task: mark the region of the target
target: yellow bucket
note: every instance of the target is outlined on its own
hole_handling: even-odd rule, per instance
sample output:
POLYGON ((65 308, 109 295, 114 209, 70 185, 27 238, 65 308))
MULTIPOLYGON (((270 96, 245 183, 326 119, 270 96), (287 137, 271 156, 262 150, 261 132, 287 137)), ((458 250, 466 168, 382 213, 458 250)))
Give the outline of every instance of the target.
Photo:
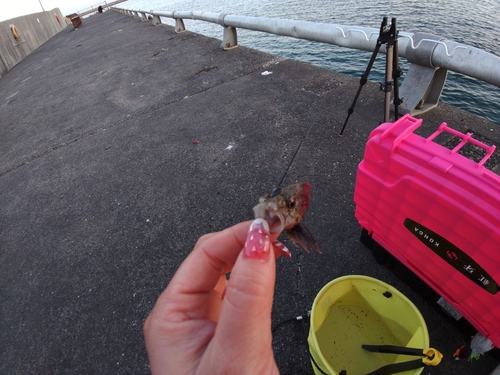
MULTIPOLYGON (((429 347, 429 338, 426 324, 420 312, 411 301, 395 288, 379 280, 367 276, 351 275, 338 278, 325 285, 315 299, 312 307, 310 321, 310 330, 308 338, 312 366, 316 375, 338 375, 342 372, 348 375, 365 375, 385 365, 413 360, 412 356, 368 352, 362 348, 362 344, 375 345, 392 345, 424 349, 429 347)), ((416 375, 421 373, 422 368, 399 373, 405 375, 416 375)))

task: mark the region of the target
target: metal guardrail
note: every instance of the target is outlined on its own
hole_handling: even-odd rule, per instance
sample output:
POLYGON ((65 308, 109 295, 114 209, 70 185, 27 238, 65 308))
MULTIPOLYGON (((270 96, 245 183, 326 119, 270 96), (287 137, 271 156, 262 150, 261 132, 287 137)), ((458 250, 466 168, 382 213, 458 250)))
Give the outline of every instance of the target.
MULTIPOLYGON (((398 56, 407 59, 410 65, 400 89, 400 97, 404 100, 399 109, 414 115, 427 111, 437 106, 446 78, 448 70, 463 74, 500 87, 500 57, 474 47, 448 40, 439 36, 425 33, 413 33, 399 32, 398 45, 398 56)), ((161 17, 174 19, 176 23, 175 30, 179 33, 185 31, 184 19, 198 20, 221 25, 223 29, 223 36, 221 48, 228 50, 237 47, 237 28, 263 32, 330 44, 342 47, 374 52, 380 31, 379 29, 283 19, 254 17, 195 11, 176 11, 166 12, 122 9, 114 7, 114 9, 126 15, 140 17, 144 20, 152 19, 153 25, 161 25, 161 17)), ((381 48, 379 52, 384 53, 386 48, 381 48)))

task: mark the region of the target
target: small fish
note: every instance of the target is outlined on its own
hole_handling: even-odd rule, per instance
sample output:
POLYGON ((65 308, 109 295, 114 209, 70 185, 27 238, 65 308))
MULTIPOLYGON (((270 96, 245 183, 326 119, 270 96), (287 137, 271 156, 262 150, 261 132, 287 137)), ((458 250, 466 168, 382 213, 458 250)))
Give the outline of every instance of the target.
MULTIPOLYGON (((253 208, 255 217, 266 220, 269 225, 271 233, 286 232, 291 242, 295 245, 300 245, 305 251, 309 252, 309 247, 321 253, 317 243, 308 229, 301 223, 310 203, 310 185, 307 181, 286 186, 280 189, 276 189, 260 198, 258 204, 253 208)), ((283 254, 288 257, 292 256, 289 251, 284 245, 277 241, 273 244, 282 250, 283 254)))

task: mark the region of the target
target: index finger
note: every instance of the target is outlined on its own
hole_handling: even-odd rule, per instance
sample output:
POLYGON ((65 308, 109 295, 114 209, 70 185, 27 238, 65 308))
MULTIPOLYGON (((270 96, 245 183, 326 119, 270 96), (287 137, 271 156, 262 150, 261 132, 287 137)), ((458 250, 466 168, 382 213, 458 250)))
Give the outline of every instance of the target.
POLYGON ((251 220, 235 225, 220 232, 213 233, 202 236, 196 244, 193 250, 181 265, 171 281, 167 289, 174 293, 188 294, 209 292, 214 288, 223 272, 229 272, 237 258, 244 245, 251 220))

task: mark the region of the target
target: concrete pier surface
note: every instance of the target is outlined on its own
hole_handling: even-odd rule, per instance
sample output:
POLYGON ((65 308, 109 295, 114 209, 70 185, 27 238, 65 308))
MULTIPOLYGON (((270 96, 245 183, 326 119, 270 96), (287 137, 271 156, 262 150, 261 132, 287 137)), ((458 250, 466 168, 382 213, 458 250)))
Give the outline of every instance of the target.
MULTIPOLYGON (((452 360, 452 353, 470 339, 449 319, 385 267, 377 264, 368 250, 359 242, 360 228, 354 216, 353 192, 358 164, 362 159, 367 137, 383 118, 383 94, 376 83, 367 83, 342 138, 338 135, 359 84, 359 79, 242 47, 222 52, 219 41, 189 32, 176 34, 171 26, 158 26, 111 11, 89 17, 78 31, 68 27, 22 61, 0 80, 0 374, 145 374, 149 372, 141 325, 163 289, 200 236, 252 218, 257 197, 277 185, 300 143, 304 139, 284 183, 307 180, 312 186, 312 201, 305 220, 324 253, 307 253, 292 246, 292 259, 278 259, 273 324, 306 313, 322 286, 338 277, 351 274, 370 275, 396 287, 420 308, 428 326, 432 346, 446 355, 439 367, 424 369, 423 374, 489 374, 500 362, 492 351, 474 362, 452 360)), ((312 374, 307 342, 308 320, 285 324, 274 332, 274 351, 281 374, 312 374)), ((498 126, 463 111, 443 104, 425 116, 420 132, 428 134, 444 121, 459 131, 470 129, 491 142, 499 144, 498 126)))

